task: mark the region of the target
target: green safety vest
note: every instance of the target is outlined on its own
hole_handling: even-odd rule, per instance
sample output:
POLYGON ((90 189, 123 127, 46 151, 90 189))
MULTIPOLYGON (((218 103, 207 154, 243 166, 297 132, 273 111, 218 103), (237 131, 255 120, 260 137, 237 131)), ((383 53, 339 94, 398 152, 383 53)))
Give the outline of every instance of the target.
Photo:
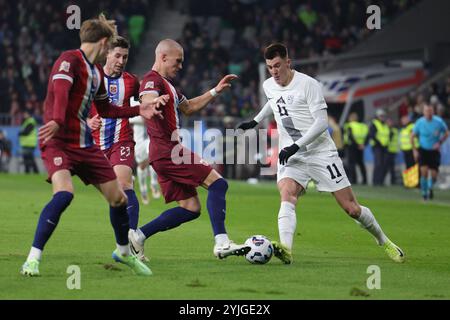
POLYGON ((350 132, 349 128, 350 129, 355 141, 358 145, 360 145, 364 144, 366 138, 369 130, 367 125, 363 123, 355 121, 347 122, 344 126, 344 144, 349 145, 350 141, 350 137, 349 136, 350 132))
MULTIPOLYGON (((400 149, 403 151, 408 151, 412 150, 412 145, 410 139, 411 134, 414 127, 414 123, 410 123, 410 124, 400 130, 400 149)), ((417 149, 419 147, 419 143, 417 137, 415 137, 414 142, 417 149)))
POLYGON ((19 142, 22 148, 23 147, 35 147, 37 144, 37 124, 36 120, 32 117, 31 117, 27 119, 26 119, 22 125, 20 130, 24 130, 30 123, 34 126, 33 130, 27 135, 23 135, 19 136, 19 142))
MULTIPOLYGON (((376 138, 383 147, 387 147, 389 143, 389 128, 388 126, 377 119, 374 119, 373 122, 377 130, 375 138, 376 138)), ((371 140, 371 145, 375 145, 375 141, 371 140)))
POLYGON ((397 153, 399 149, 399 142, 398 129, 393 127, 394 128, 390 128, 390 129, 393 133, 388 145, 388 152, 393 153, 397 153))

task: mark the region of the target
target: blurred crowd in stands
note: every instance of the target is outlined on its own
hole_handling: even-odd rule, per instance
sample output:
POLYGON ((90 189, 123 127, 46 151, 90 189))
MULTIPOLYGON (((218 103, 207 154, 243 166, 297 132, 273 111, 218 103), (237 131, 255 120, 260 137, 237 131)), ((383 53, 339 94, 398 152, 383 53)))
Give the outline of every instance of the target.
MULTIPOLYGON (((214 106, 203 110, 201 116, 219 116, 246 117, 260 107, 259 100, 259 83, 258 64, 263 61, 263 48, 275 41, 282 42, 288 46, 290 56, 297 60, 332 55, 345 52, 371 33, 366 26, 367 15, 366 10, 372 1, 314 0, 295 1, 289 0, 238 0, 222 1, 218 0, 204 1, 192 0, 186 2, 185 12, 192 18, 184 27, 183 34, 179 40, 185 49, 185 68, 182 72, 180 83, 186 94, 192 96, 202 93, 226 73, 234 73, 240 75, 240 80, 233 86, 233 92, 215 100, 214 106)), ((418 1, 414 0, 387 0, 377 2, 381 9, 383 26, 418 1)), ((316 70, 312 68, 307 68, 300 71, 313 76, 316 70)))
POLYGON ((412 92, 403 98, 402 102, 399 109, 399 117, 406 115, 408 115, 413 122, 422 115, 422 105, 426 102, 434 106, 435 114, 443 118, 450 126, 450 75, 445 80, 434 82, 427 88, 419 92, 412 92))
POLYGON ((149 1, 141 0, 98 1, 94 0, 68 1, 0 0, 0 125, 20 125, 23 119, 23 111, 28 110, 37 120, 41 122, 43 102, 45 98, 47 83, 52 64, 62 51, 79 47, 78 30, 69 30, 66 26, 66 21, 70 14, 66 13, 66 8, 73 3, 79 6, 82 21, 96 15, 102 11, 106 13, 108 17, 116 20, 119 33, 131 39, 134 46, 138 45, 140 33, 144 30, 145 17, 150 7, 149 1))
MULTIPOLYGON (((232 90, 214 101, 211 107, 203 109, 199 117, 224 117, 245 118, 255 113, 260 106, 258 63, 263 62, 262 49, 273 41, 284 42, 289 48, 291 58, 302 59, 332 55, 344 52, 369 35, 370 31, 366 27, 366 8, 372 1, 362 0, 349 2, 342 0, 214 0, 206 1, 192 0, 183 2, 182 12, 191 18, 184 26, 179 41, 185 49, 185 67, 181 72, 178 83, 187 97, 192 97, 204 92, 218 81, 222 75, 229 73, 239 74, 240 79, 233 86, 232 90)), ((43 101, 45 97, 49 72, 53 62, 62 51, 79 46, 78 30, 69 30, 66 26, 66 7, 75 2, 81 9, 81 21, 103 11, 111 18, 116 20, 120 34, 131 39, 133 46, 139 46, 140 36, 145 27, 145 18, 153 7, 145 0, 92 1, 66 1, 0 0, 0 124, 7 125, 20 125, 23 119, 23 111, 28 110, 41 122, 43 101)), ((436 113, 448 117, 450 83, 434 84, 427 92, 405 97, 400 110, 414 115, 422 101, 427 100, 436 105, 436 113)), ((383 0, 377 2, 382 12, 383 26, 419 0, 383 0)), ((313 75, 316 70, 307 68, 301 72, 313 75)), ((136 51, 131 49, 130 66, 136 51)))

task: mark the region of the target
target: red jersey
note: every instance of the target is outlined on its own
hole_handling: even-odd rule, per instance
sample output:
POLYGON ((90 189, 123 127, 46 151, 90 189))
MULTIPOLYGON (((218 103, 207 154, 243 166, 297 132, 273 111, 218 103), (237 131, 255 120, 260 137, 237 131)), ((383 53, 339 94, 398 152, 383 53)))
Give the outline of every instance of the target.
POLYGON ((92 103, 95 99, 99 113, 104 117, 119 117, 134 116, 139 114, 139 108, 115 108, 108 102, 108 96, 103 83, 103 71, 101 66, 90 63, 82 50, 77 49, 63 52, 54 64, 49 77, 46 99, 44 103, 44 122, 46 123, 52 120, 58 123, 60 127, 51 140, 58 140, 68 146, 74 148, 86 148, 93 145, 93 140, 90 129, 87 125, 86 120, 89 114, 92 103))
MULTIPOLYGON (((100 129, 92 132, 95 143, 97 145, 103 150, 108 149, 115 143, 133 140, 133 133, 128 118, 102 118, 102 125, 100 129)), ((134 97, 138 100, 139 88, 139 83, 136 76, 127 72, 123 72, 120 76, 116 77, 104 76, 104 81, 105 89, 111 102, 118 107, 124 106, 129 107, 131 98, 134 97)), ((98 114, 94 101, 90 114, 91 117, 98 114)))
POLYGON ((182 103, 186 100, 186 97, 176 90, 170 81, 160 75, 157 71, 151 70, 143 78, 139 91, 139 97, 151 93, 159 96, 168 94, 170 98, 167 104, 163 107, 162 112, 164 119, 158 117, 154 117, 150 120, 146 120, 147 131, 151 141, 150 145, 149 156, 150 162, 164 158, 170 158, 173 147, 180 143, 178 137, 179 122, 178 113, 178 105, 182 103))

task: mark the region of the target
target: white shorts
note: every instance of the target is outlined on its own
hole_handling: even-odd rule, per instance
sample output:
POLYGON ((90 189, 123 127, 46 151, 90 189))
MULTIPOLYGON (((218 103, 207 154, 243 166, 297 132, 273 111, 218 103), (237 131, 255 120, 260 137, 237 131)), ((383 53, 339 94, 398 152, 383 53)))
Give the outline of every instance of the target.
POLYGON ((147 139, 142 142, 138 143, 136 143, 135 148, 135 159, 138 164, 146 160, 148 160, 149 154, 149 139, 147 139))
POLYGON ((308 184, 310 180, 314 181, 318 191, 333 192, 343 189, 351 185, 348 179, 341 160, 337 153, 326 153, 324 154, 309 156, 302 159, 296 158, 290 158, 285 166, 278 163, 277 182, 284 178, 291 178, 297 182, 306 190, 308 184))

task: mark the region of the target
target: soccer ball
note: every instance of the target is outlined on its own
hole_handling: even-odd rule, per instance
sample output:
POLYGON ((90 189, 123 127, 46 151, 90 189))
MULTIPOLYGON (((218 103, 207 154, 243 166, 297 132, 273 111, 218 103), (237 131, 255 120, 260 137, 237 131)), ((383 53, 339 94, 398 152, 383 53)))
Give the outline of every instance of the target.
POLYGON ((268 262, 271 258, 274 250, 271 241, 266 237, 262 235, 254 235, 249 238, 245 241, 245 245, 250 246, 251 249, 245 256, 248 261, 253 264, 264 264, 268 262))

